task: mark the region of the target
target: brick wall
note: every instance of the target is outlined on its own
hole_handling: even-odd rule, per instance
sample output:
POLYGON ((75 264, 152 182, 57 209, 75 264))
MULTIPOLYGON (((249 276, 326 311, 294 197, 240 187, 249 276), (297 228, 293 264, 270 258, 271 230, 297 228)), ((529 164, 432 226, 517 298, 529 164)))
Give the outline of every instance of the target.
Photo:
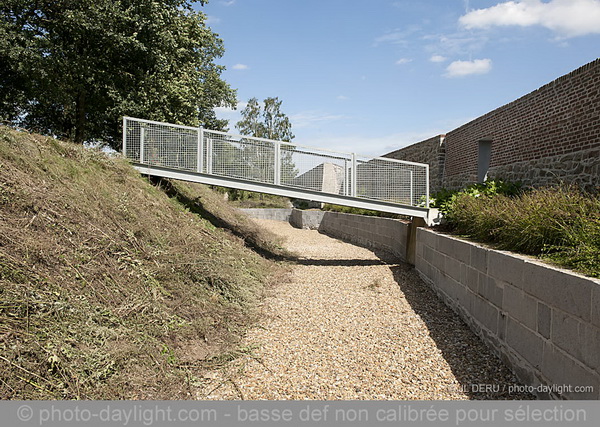
POLYGON ((598 176, 600 165, 600 58, 522 97, 448 133, 445 140, 446 150, 444 185, 454 188, 477 180, 478 148, 480 140, 487 139, 492 141, 489 177, 501 177, 515 181, 519 180, 529 185, 542 185, 562 181, 577 182, 589 187, 599 185, 598 176), (561 167, 564 156, 568 156, 580 152, 579 161, 586 161, 580 166, 572 161, 568 168, 561 167))
POLYGON ((492 145, 487 178, 501 178, 511 181, 520 181, 528 186, 543 186, 562 182, 575 183, 589 189, 600 188, 600 58, 510 103, 488 113, 446 134, 441 145, 439 136, 384 155, 393 158, 430 164, 431 191, 436 191, 439 187, 459 188, 478 180, 479 141, 490 140, 492 145))

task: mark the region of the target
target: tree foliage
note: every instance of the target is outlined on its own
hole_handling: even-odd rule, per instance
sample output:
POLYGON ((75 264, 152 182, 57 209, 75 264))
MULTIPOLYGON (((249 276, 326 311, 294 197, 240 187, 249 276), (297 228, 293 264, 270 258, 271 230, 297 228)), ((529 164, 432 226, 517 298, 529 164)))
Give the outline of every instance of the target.
MULTIPOLYGON (((282 101, 276 98, 266 98, 262 106, 256 98, 250 99, 247 105, 241 113, 242 119, 235 125, 241 134, 266 139, 289 142, 295 137, 292 132, 292 125, 288 117, 281 110, 282 101)), ((265 141, 260 143, 247 144, 244 149, 243 156, 245 162, 253 173, 256 180, 264 182, 273 182, 274 169, 272 166, 275 160, 273 143, 265 141)), ((293 160, 293 146, 285 143, 281 148, 281 177, 282 183, 289 183, 298 173, 293 160)))
POLYGON ((247 135, 262 138, 289 142, 295 137, 292 132, 292 126, 289 119, 281 110, 282 101, 277 97, 273 98, 269 97, 264 100, 264 106, 261 106, 257 98, 251 98, 242 112, 242 120, 237 122, 236 127, 242 135, 247 135))
POLYGON ((219 77, 225 68, 214 63, 224 52, 223 41, 205 25, 205 15, 192 9, 193 0, 3 0, 0 4, 0 120, 78 142, 103 139, 116 149, 120 143, 120 118, 125 115, 218 129, 226 126, 226 121, 218 120, 213 110, 215 106, 235 106, 235 91, 219 77))

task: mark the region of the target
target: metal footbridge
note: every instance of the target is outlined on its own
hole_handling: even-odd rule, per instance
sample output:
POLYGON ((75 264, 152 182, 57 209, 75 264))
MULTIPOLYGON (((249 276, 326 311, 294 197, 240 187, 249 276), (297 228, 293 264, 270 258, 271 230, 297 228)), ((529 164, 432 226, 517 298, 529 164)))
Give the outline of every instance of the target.
POLYGON ((429 165, 379 157, 371 157, 304 146, 292 143, 245 136, 199 128, 125 117, 123 121, 123 153, 138 171, 143 174, 301 199, 423 218, 429 223, 429 165))

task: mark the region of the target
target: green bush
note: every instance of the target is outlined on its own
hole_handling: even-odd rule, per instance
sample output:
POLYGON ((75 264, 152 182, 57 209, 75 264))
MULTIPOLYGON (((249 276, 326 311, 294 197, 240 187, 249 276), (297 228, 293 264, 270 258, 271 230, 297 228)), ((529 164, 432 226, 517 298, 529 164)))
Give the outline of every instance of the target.
POLYGON ((452 194, 444 204, 445 217, 449 226, 454 232, 468 236, 480 241, 493 243, 502 249, 538 256, 595 277, 600 277, 600 196, 584 193, 574 186, 565 186, 538 189, 506 195, 512 193, 512 189, 503 185, 501 191, 494 195, 464 191, 452 194))
POLYGON ((430 207, 437 208, 444 214, 450 213, 452 205, 457 197, 462 194, 477 198, 482 197, 492 197, 497 195, 514 196, 521 194, 524 191, 520 183, 511 183, 500 180, 491 180, 481 183, 472 184, 461 190, 453 190, 443 189, 433 194, 430 201, 430 207))

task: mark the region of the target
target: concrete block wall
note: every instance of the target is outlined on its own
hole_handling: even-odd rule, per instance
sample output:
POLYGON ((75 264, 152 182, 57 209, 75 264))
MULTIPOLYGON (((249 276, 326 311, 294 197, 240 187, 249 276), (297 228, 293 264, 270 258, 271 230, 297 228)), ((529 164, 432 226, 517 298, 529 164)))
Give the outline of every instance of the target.
POLYGON ((282 221, 289 221, 292 212, 291 208, 287 209, 279 208, 251 208, 247 209, 238 209, 242 212, 253 218, 260 219, 264 219, 282 221))
POLYGON ((524 384, 540 387, 539 396, 543 398, 588 399, 600 399, 600 280, 584 277, 565 270, 557 269, 528 258, 505 252, 488 249, 479 245, 421 228, 417 232, 417 241, 415 266, 421 276, 449 306, 453 308, 514 372, 524 384), (583 385, 587 390, 575 389, 583 385))
POLYGON ((303 210, 293 209, 290 217, 289 221, 291 225, 297 228, 306 229, 319 229, 321 222, 325 212, 318 210, 303 210))
POLYGON ((406 260, 407 254, 407 242, 409 226, 408 223, 398 220, 387 218, 374 217, 334 212, 324 212, 320 225, 318 230, 325 234, 351 242, 359 245, 382 250, 392 254, 403 260, 406 260))

